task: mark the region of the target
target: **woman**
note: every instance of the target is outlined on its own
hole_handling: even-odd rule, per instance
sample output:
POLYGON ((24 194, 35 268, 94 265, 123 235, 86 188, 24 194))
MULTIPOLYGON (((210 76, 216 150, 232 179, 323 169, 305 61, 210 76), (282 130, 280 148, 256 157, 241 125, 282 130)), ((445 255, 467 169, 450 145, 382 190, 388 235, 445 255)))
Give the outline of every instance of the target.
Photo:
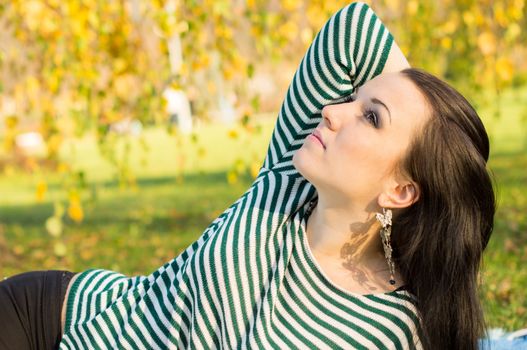
MULTIPOLYGON (((474 349, 483 331, 483 317, 476 290, 479 261, 493 228, 494 196, 486 165, 489 149, 487 134, 475 111, 461 95, 441 81, 422 71, 411 69, 390 34, 367 5, 355 2, 335 14, 318 34, 299 67, 282 106, 263 167, 250 189, 220 216, 183 253, 148 276, 129 278, 111 271, 89 270, 73 276, 62 307, 65 320, 60 349, 122 348, 127 349, 204 348, 395 348, 474 349)), ((17 289, 20 276, 4 282, 4 290, 17 289)), ((54 272, 55 281, 62 274, 54 272)), ((57 291, 55 300, 62 300, 57 291)))

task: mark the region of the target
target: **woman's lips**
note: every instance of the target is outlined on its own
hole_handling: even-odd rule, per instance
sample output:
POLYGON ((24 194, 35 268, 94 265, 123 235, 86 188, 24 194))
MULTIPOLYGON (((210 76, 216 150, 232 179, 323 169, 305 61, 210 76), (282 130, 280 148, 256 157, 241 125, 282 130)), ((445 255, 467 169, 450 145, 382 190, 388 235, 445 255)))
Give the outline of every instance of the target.
POLYGON ((326 148, 324 143, 322 139, 322 137, 319 131, 317 130, 316 130, 309 136, 311 136, 317 139, 323 147, 324 149, 326 148))

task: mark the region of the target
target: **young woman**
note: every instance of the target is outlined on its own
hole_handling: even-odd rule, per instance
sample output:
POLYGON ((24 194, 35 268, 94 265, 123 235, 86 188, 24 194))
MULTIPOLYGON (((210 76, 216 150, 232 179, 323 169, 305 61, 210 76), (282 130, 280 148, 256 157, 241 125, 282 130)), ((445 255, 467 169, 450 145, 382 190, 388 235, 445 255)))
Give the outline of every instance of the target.
MULTIPOLYGON (((130 278, 107 270, 90 270, 74 275, 64 299, 64 332, 43 330, 54 342, 62 336, 60 349, 272 348, 445 349, 475 349, 483 330, 483 316, 477 294, 477 278, 480 259, 493 227, 494 195, 486 164, 490 150, 487 135, 477 113, 459 93, 437 78, 410 67, 385 27, 366 4, 354 2, 334 15, 317 35, 294 77, 280 112, 264 164, 253 186, 207 228, 200 238, 174 259, 150 275, 130 278)), ((4 294, 47 278, 42 288, 53 295, 52 319, 59 322, 57 304, 61 299, 71 273, 48 272, 38 275, 19 275, 0 284, 4 294)), ((19 316, 26 321, 2 321, 9 334, 34 334, 32 316, 19 316)), ((2 309, 16 308, 17 301, 3 303, 2 309)))

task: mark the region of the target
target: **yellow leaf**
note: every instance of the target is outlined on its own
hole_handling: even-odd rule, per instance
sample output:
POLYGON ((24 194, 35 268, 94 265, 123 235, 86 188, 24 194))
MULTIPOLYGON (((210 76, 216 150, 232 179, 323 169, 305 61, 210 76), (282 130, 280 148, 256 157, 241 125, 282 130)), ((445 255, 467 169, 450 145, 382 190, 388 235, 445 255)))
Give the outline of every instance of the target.
POLYGON ((243 161, 239 159, 235 163, 235 171, 239 174, 241 175, 246 171, 246 167, 243 161))
POLYGON ((35 31, 39 28, 41 20, 43 17, 43 13, 45 9, 45 5, 40 1, 35 0, 31 0, 26 2, 23 7, 25 20, 28 27, 31 31, 35 31))
POLYGON ((43 18, 40 24, 40 27, 44 35, 49 35, 54 33, 58 31, 58 22, 55 18, 47 17, 43 18))
POLYGON ((505 39, 509 41, 509 42, 513 42, 521 33, 521 27, 516 23, 512 23, 507 29, 505 35, 505 39))
POLYGON ((442 47, 446 49, 450 49, 452 45, 452 41, 450 37, 443 37, 441 40, 441 47, 442 47))
POLYGON ((99 17, 95 11, 90 11, 88 15, 88 21, 93 28, 98 28, 100 25, 100 21, 99 17))
POLYGON ((252 26, 251 29, 251 35, 254 37, 261 37, 263 33, 263 31, 261 27, 257 26, 252 26))
POLYGON ((189 30, 189 26, 188 22, 184 21, 180 22, 176 25, 175 30, 176 31, 180 33, 183 33, 188 31, 189 30))
POLYGON ((229 138, 236 139, 238 138, 238 133, 235 129, 231 129, 230 131, 229 129, 228 136, 229 138))
POLYGON ((47 185, 45 181, 42 180, 38 182, 36 188, 36 198, 38 202, 41 202, 43 200, 47 190, 47 185))
POLYGON ((80 196, 77 190, 74 189, 69 192, 68 197, 70 202, 80 202, 80 196))
POLYGON ((54 203, 54 216, 60 218, 64 215, 65 209, 61 202, 58 201, 54 203))
POLYGON ((284 10, 288 12, 291 11, 295 11, 298 7, 300 3, 298 0, 282 0, 282 6, 284 10))
POLYGON ((234 69, 230 67, 225 67, 223 71, 223 76, 226 80, 230 80, 234 77, 235 73, 235 71, 234 69))
POLYGON ((510 16, 516 20, 520 20, 521 18, 525 16, 525 11, 524 7, 525 5, 525 1, 523 0, 514 0, 512 5, 508 7, 508 10, 510 14, 510 16))
POLYGON ((408 56, 410 51, 410 46, 408 45, 406 45, 403 43, 402 42, 400 48, 404 55, 407 56, 408 56))
POLYGON ((137 77, 132 74, 126 73, 116 77, 113 83, 114 90, 117 96, 122 99, 131 101, 135 99, 138 94, 138 87, 140 86, 140 82, 138 81, 137 77))
POLYGON ((94 249, 83 249, 82 251, 81 249, 80 255, 81 259, 85 261, 92 259, 94 255, 94 249))
POLYGON ((216 27, 216 35, 220 38, 226 39, 228 40, 232 39, 233 35, 233 32, 231 28, 224 26, 218 26, 220 27, 216 27))
POLYGON ((50 76, 49 77, 46 82, 47 82, 48 88, 52 93, 56 93, 57 92, 60 85, 60 83, 59 76, 58 76, 55 74, 54 74, 50 76))
POLYGON ((210 95, 211 94, 215 94, 216 90, 216 86, 213 81, 208 81, 207 84, 207 89, 210 95))
POLYGON ((24 246, 20 245, 16 245, 13 247, 13 251, 15 255, 22 255, 25 251, 25 250, 24 246))
POLYGON ((120 57, 114 59, 113 64, 114 71, 116 74, 120 74, 124 72, 125 71, 127 67, 127 63, 126 60, 120 57))
POLYGON ((290 38, 290 39, 295 38, 298 36, 299 29, 297 24, 293 21, 288 21, 284 23, 278 28, 278 31, 282 36, 290 38))
POLYGON ((108 123, 112 123, 117 122, 124 119, 123 114, 118 111, 114 110, 107 110, 105 114, 105 122, 108 123))
POLYGON ((37 78, 33 76, 28 76, 25 83, 26 83, 26 88, 28 92, 30 95, 34 94, 39 90, 40 86, 40 84, 37 78))
POLYGON ((479 7, 475 7, 474 10, 475 22, 477 26, 483 26, 485 25, 487 20, 485 15, 483 13, 479 7))
POLYGON ((238 176, 236 172, 234 171, 229 171, 227 175, 227 182, 232 185, 233 184, 237 183, 238 180, 238 176))
POLYGON ((57 256, 62 257, 66 255, 67 249, 64 243, 60 242, 56 242, 54 246, 54 254, 57 256))
POLYGON ((407 3, 407 10, 409 15, 414 15, 417 13, 419 6, 419 5, 418 1, 414 0, 412 0, 407 3))
POLYGON ((455 32, 457 28, 457 21, 454 19, 450 19, 449 21, 445 23, 443 27, 443 31, 447 34, 451 34, 455 32))
POLYGON ((475 17, 473 13, 472 12, 468 10, 463 13, 463 21, 464 21, 466 25, 470 27, 475 21, 475 17))
POLYGON ((5 166, 4 171, 5 176, 9 177, 14 175, 15 173, 15 169, 11 164, 10 166, 9 164, 5 166))
POLYGON ((78 201, 72 201, 69 206, 68 209, 68 214, 71 219, 78 223, 82 221, 84 217, 84 213, 80 202, 78 201))
POLYGON ((68 171, 68 165, 64 163, 60 163, 57 167, 57 172, 61 174, 62 174, 68 171))
POLYGON ((313 30, 310 28, 307 27, 302 30, 300 35, 302 43, 306 45, 312 42, 313 38, 313 30))
POLYGON ((37 161, 33 158, 27 158, 25 161, 25 166, 31 171, 35 171, 39 169, 39 165, 37 161))
POLYGON ((5 124, 6 128, 10 129, 14 129, 18 124, 19 119, 18 118, 17 116, 12 115, 7 117, 6 116, 4 123, 5 121, 5 124))
POLYGON ((507 82, 512 80, 513 76, 513 65, 511 61, 507 58, 503 57, 501 57, 497 60, 496 65, 496 70, 500 79, 507 82))
POLYGON ((494 5, 494 11, 493 9, 494 17, 495 19, 498 24, 504 28, 508 26, 509 21, 505 12, 505 10, 502 3, 497 1, 494 5))
POLYGON ((257 177, 260 170, 260 163, 256 162, 253 162, 250 167, 250 173, 253 178, 255 178, 257 177))
POLYGON ((207 54, 202 54, 199 59, 200 65, 202 68, 207 68, 210 64, 210 56, 207 54))
POLYGON ((386 4, 391 11, 395 11, 400 8, 400 1, 398 0, 386 0, 386 4))
POLYGON ((481 51, 484 55, 489 55, 493 54, 496 50, 496 39, 493 33, 489 31, 485 31, 478 36, 478 45, 481 51))
POLYGON ((60 218, 56 216, 52 216, 46 220, 45 226, 47 231, 50 235, 54 237, 58 237, 62 234, 63 228, 62 222, 60 218))
POLYGON ((48 138, 46 145, 47 145, 48 156, 52 156, 57 154, 59 150, 62 143, 62 137, 58 134, 54 134, 48 138))

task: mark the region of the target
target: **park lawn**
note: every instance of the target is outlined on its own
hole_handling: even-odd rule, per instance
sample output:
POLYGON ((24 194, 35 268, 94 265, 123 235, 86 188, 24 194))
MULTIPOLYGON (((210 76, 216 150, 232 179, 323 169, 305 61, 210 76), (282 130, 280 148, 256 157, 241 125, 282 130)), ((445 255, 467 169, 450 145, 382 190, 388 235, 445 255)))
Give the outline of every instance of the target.
POLYGON ((527 327, 527 269, 523 268, 527 265, 527 90, 525 87, 504 93, 500 102, 501 115, 497 118, 490 109, 494 100, 491 95, 484 104, 488 108, 483 108, 479 111, 489 132, 491 140, 491 153, 489 165, 494 178, 497 195, 497 211, 494 231, 484 256, 482 277, 483 287, 481 293, 487 322, 490 327, 500 327, 511 330, 527 327))
MULTIPOLYGON (((146 129, 143 135, 150 150, 145 152, 140 139, 130 138, 131 154, 129 164, 137 178, 136 185, 123 187, 116 177, 115 168, 100 155, 95 140, 90 135, 64 145, 61 156, 77 171, 85 174, 87 186, 81 192, 85 219, 79 224, 64 216, 64 233, 59 237, 52 237, 46 232, 45 222, 54 212, 54 204, 57 200, 66 205, 68 196, 63 182, 70 179, 65 174, 47 173, 44 169, 31 175, 14 172, 0 177, 0 279, 25 270, 61 268, 78 271, 93 267, 117 270, 126 274, 147 274, 174 257, 196 239, 212 221, 247 189, 252 181, 249 169, 243 164, 260 166, 265 155, 267 141, 270 137, 274 123, 268 119, 262 123, 257 122, 251 131, 235 126, 213 125, 199 126, 196 130, 197 137, 170 134, 163 128, 146 129), (44 201, 36 201, 36 185, 43 179, 48 183, 44 201), (228 176, 231 171, 238 175, 228 183, 228 176), (206 149, 200 157, 200 148, 206 149)), ((116 154, 120 157, 127 141, 123 139, 116 143, 116 154)))
MULTIPOLYGON (((212 220, 244 193, 252 181, 252 176, 241 164, 262 163, 274 121, 268 120, 261 123, 261 131, 248 133, 239 128, 213 125, 199 127, 197 141, 190 137, 176 138, 157 128, 145 130, 144 139, 151 151, 143 151, 138 140, 130 141, 131 153, 130 164, 137 177, 137 186, 124 188, 116 181, 112 166, 99 156, 93 138, 88 137, 65 144, 62 154, 77 170, 85 172, 88 185, 82 192, 85 219, 78 225, 65 217, 65 229, 60 237, 52 237, 46 231, 44 223, 53 213, 53 202, 66 199, 63 189, 64 175, 41 173, 26 175, 15 172, 0 176, 0 278, 31 269, 52 269, 61 268, 78 271, 94 267, 116 270, 129 275, 148 274, 174 257, 196 239, 212 220), (37 202, 35 198, 36 183, 43 178, 49 183, 44 201, 37 202), (227 183, 228 172, 236 168, 239 175, 227 183)), ((502 327, 509 330, 527 327, 527 270, 522 268, 527 262, 527 141, 527 122, 521 120, 527 104, 526 92, 523 88, 503 95, 501 118, 494 118, 486 105, 480 112, 491 135, 492 147, 490 166, 497 183, 499 203, 494 233, 485 255, 482 277, 483 287, 481 292, 489 327, 502 327)), ((125 148, 122 142, 115 148, 120 152, 125 148)))
POLYGON ((249 186, 250 179, 246 176, 236 184, 226 185, 225 173, 219 172, 185 176, 182 182, 170 177, 161 177, 138 180, 138 190, 121 190, 116 182, 109 182, 98 185, 98 197, 95 203, 85 205, 85 219, 80 225, 66 218, 66 227, 60 239, 51 237, 46 231, 44 224, 47 218, 53 214, 53 203, 47 202, 38 204, 1 207, 0 222, 0 275, 7 276, 24 270, 62 268, 78 271, 91 267, 98 267, 115 270, 128 274, 147 274, 171 259, 195 240, 202 231, 249 186), (56 242, 63 242, 67 248, 65 256, 55 255, 55 246, 56 242))

